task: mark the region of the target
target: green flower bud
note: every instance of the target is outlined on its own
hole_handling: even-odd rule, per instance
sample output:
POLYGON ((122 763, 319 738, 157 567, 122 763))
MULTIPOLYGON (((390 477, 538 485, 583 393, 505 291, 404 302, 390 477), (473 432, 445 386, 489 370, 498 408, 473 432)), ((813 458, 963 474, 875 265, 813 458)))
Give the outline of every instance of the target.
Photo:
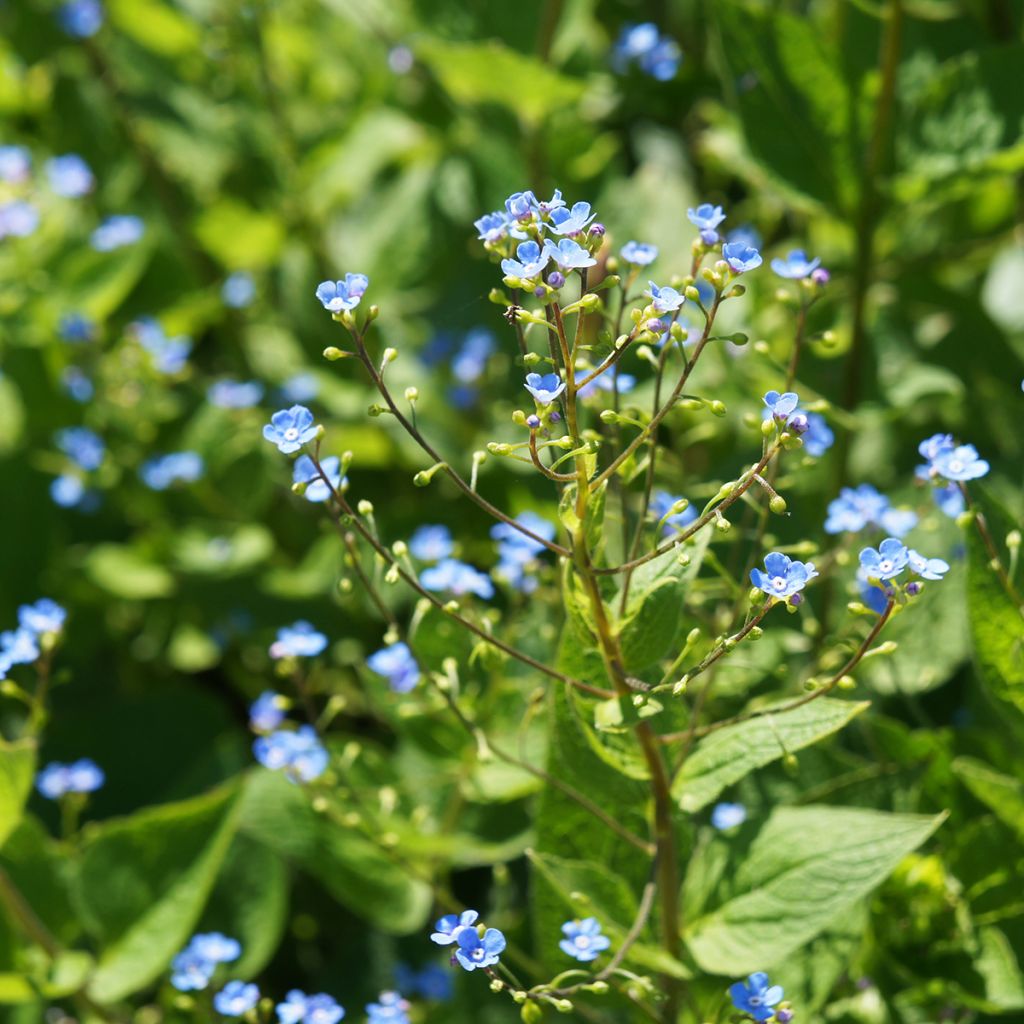
POLYGON ((716 416, 721 417, 726 416, 727 410, 725 403, 720 400, 713 400, 708 403, 709 410, 716 416))
POLYGON ((323 357, 330 361, 337 361, 350 354, 335 346, 329 346, 323 350, 323 357))
POLYGON ((412 403, 417 402, 419 395, 418 388, 414 387, 407 387, 404 392, 406 400, 412 403))
POLYGON ((769 507, 771 512, 778 515, 781 515, 785 513, 787 509, 787 504, 784 498, 780 495, 774 495, 769 502, 769 507))
POLYGON ((535 1002, 531 1001, 527 1001, 522 1005, 521 1014, 521 1019, 524 1024, 541 1024, 544 1015, 542 1008, 535 1002))
POLYGON ((491 289, 488 295, 488 300, 493 304, 504 307, 511 305, 511 299, 500 289, 495 287, 491 289))
POLYGON ((392 347, 389 347, 384 350, 382 357, 382 362, 385 364, 389 364, 398 358, 398 350, 392 347))
POLYGON ((372 516, 374 511, 374 506, 369 500, 363 499, 357 503, 357 510, 360 515, 365 517, 372 516))

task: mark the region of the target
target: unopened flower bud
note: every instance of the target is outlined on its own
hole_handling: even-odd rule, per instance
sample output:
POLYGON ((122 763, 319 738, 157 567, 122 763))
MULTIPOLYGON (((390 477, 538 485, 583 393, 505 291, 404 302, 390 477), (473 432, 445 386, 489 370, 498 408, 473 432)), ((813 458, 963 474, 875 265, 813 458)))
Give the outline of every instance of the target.
POLYGON ((924 589, 921 583, 917 581, 912 581, 906 585, 906 593, 910 596, 917 596, 924 589))
POLYGON ((700 292, 694 285, 690 285, 685 288, 684 293, 686 299, 695 302, 700 302, 700 292))
POLYGON ((799 593, 795 593, 789 597, 789 604, 794 607, 799 607, 804 601, 803 595, 799 593))
POLYGON ((666 326, 663 320, 658 318, 654 318, 647 321, 644 326, 646 330, 654 334, 661 334, 666 330, 666 326))
POLYGON ((378 305, 372 304, 367 308, 366 321, 368 325, 379 317, 380 309, 378 305))
POLYGON ((816 285, 823 286, 829 282, 830 278, 830 273, 827 269, 820 267, 814 270, 811 275, 811 279, 816 285))
POLYGON ((851 690, 855 688, 856 683, 853 677, 847 674, 842 676, 836 683, 837 687, 844 690, 851 690))
POLYGON ((734 284, 726 294, 725 297, 728 298, 740 297, 744 295, 746 291, 746 286, 739 284, 734 284))
POLYGON ((780 495, 776 494, 770 499, 769 506, 771 512, 778 515, 781 515, 785 513, 787 509, 787 504, 784 498, 780 495))
POLYGON ((533 294, 538 298, 543 298, 547 293, 545 288, 541 285, 537 285, 533 290, 533 294))
POLYGON ((402 558, 406 556, 408 552, 408 547, 405 541, 399 540, 392 545, 392 551, 397 558, 402 558))
POLYGON ((606 228, 601 222, 594 222, 589 229, 589 235, 596 237, 603 237, 606 233, 606 228))
POLYGON ((799 413, 789 418, 787 425, 787 430, 792 433, 798 435, 804 434, 809 429, 809 422, 806 416, 801 413, 799 413))
POLYGON ((488 295, 488 300, 494 304, 507 307, 509 304, 509 298, 506 293, 497 287, 491 289, 488 295))
POLYGON ((323 357, 330 361, 336 361, 344 357, 347 353, 335 346, 329 346, 323 350, 323 357))
POLYGON ((547 282, 551 288, 558 289, 562 287, 565 283, 565 278, 563 274, 556 270, 551 273, 548 277, 547 282))
POLYGON ((541 425, 541 419, 535 414, 531 414, 526 419, 526 425, 532 429, 538 429, 541 425))
POLYGON ((404 393, 406 400, 410 402, 414 402, 418 400, 419 393, 417 387, 407 387, 404 393))
POLYGON ((392 347, 387 347, 382 354, 382 361, 384 364, 388 364, 394 361, 398 355, 398 351, 392 347))
POLYGON ((550 414, 549 419, 551 423, 555 423, 560 422, 561 418, 561 414, 556 410, 550 414))
POLYGON ((572 1001, 565 999, 559 999, 554 1001, 555 1009, 560 1013, 567 1014, 573 1012, 574 1007, 572 1001))
POLYGON ((713 414, 719 417, 725 416, 727 411, 725 403, 720 400, 713 400, 708 403, 708 407, 713 414))
POLYGON ((714 229, 705 229, 701 230, 700 235, 701 241, 707 246, 712 246, 716 245, 719 239, 719 235, 714 229))

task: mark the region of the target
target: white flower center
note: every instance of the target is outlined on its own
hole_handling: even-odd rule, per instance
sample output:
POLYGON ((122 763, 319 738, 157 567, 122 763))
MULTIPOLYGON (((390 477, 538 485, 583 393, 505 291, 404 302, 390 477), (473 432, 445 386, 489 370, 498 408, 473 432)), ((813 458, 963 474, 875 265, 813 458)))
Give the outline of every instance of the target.
POLYGON ((583 935, 579 935, 575 937, 574 942, 577 948, 584 950, 590 948, 590 937, 583 935))
POLYGON ((288 441, 293 441, 297 439, 299 435, 298 429, 294 427, 284 430, 284 439, 288 441))
POLYGON ((958 459, 952 459, 949 463, 949 468, 952 472, 957 473, 962 472, 963 468, 963 463, 958 459))
POLYGON ((473 951, 471 955, 474 960, 479 960, 483 958, 484 954, 484 950, 482 948, 478 948, 473 951))
POLYGON ((786 580, 779 576, 772 578, 771 583, 772 587, 777 590, 784 590, 786 586, 786 580))
POLYGON ((891 572, 893 568, 893 564, 889 559, 884 559, 879 562, 879 567, 882 572, 891 572))

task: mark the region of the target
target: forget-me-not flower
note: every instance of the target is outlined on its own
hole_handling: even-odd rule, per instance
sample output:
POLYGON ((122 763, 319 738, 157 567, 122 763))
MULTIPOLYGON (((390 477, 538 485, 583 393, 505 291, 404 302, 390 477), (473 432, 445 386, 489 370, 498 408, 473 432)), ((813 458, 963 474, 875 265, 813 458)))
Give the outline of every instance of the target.
POLYGON ((770 1020, 774 1015, 773 1007, 783 999, 784 991, 780 985, 770 986, 768 975, 763 972, 755 972, 749 976, 746 983, 738 982, 729 987, 729 992, 733 1005, 736 1009, 753 1017, 755 1021, 762 1022, 770 1020))
POLYGON ((949 564, 940 558, 929 558, 912 549, 908 549, 908 561, 911 571, 922 578, 928 580, 941 580, 950 568, 949 564))
POLYGON ((0 632, 0 661, 4 662, 7 666, 34 663, 40 656, 37 633, 20 625, 17 629, 0 632))
POLYGON ((776 275, 789 279, 802 279, 808 277, 820 264, 820 258, 808 259, 805 252, 799 249, 789 251, 785 258, 775 257, 771 262, 771 268, 776 275))
POLYGON ((455 956, 459 964, 468 971, 490 967, 499 962, 500 955, 506 947, 506 938, 500 930, 488 927, 482 936, 473 928, 461 930, 458 938, 455 956))
POLYGON ((963 494, 955 483, 940 487, 934 488, 932 492, 933 499, 937 507, 947 516, 955 519, 965 510, 966 504, 963 494))
POLYGON ((664 520, 661 528, 663 535, 669 535, 684 528, 698 518, 697 510, 688 505, 680 511, 669 515, 670 509, 683 499, 664 490, 658 490, 653 495, 649 507, 650 513, 657 522, 664 520))
POLYGON ((271 658, 278 659, 286 657, 315 657, 326 649, 328 642, 327 637, 315 629, 312 624, 304 620, 300 620, 289 626, 282 627, 278 630, 276 640, 269 649, 271 658))
POLYGON ((527 375, 524 386, 537 402, 543 405, 548 405, 556 401, 565 389, 566 385, 559 377, 557 373, 540 374, 534 372, 527 375))
POLYGON ((291 990, 286 995, 285 1001, 276 1005, 278 1024, 336 1024, 343 1019, 346 1013, 333 997, 325 993, 307 995, 299 990, 291 990))
POLYGON ((658 247, 652 244, 630 240, 621 248, 620 255, 624 261, 635 266, 647 266, 657 258, 659 252, 658 247))
POLYGON ((944 449, 938 453, 932 461, 931 466, 936 475, 950 481, 968 481, 985 476, 989 471, 989 463, 980 457, 974 445, 967 444, 948 449, 944 449))
POLYGON ((137 243, 142 238, 145 231, 145 226, 142 220, 134 215, 113 215, 104 220, 92 233, 90 237, 90 243, 93 249, 102 252, 108 252, 137 243))
POLYGON ((743 824, 747 817, 747 808, 741 803, 719 802, 713 809, 711 815, 711 823, 714 828, 720 831, 731 829, 743 824))
POLYGON ((273 732, 283 723, 289 703, 286 698, 272 691, 265 691, 250 705, 249 716, 249 726, 254 732, 263 733, 273 732))
POLYGON ((467 910, 458 915, 452 914, 443 916, 435 924, 435 929, 429 938, 438 945, 450 945, 456 943, 463 930, 474 926, 479 917, 479 913, 474 910, 467 910))
POLYGON ((551 259, 546 249, 542 250, 536 241, 528 240, 518 244, 516 251, 517 259, 506 258, 501 261, 502 270, 505 275, 525 279, 530 279, 539 276, 551 259))
POLYGON ((0 239, 7 237, 23 238, 29 236, 35 232, 39 223, 39 213, 31 203, 21 200, 14 200, 0 206, 0 239))
POLYGON ((62 315, 58 323, 58 332, 61 338, 65 341, 74 343, 91 341, 94 337, 96 329, 94 322, 84 315, 78 312, 70 312, 62 315))
POLYGON ((240 309, 249 306, 255 298, 256 290, 255 282, 252 275, 245 271, 237 271, 230 274, 225 280, 222 286, 221 295, 225 304, 231 308, 240 309))
POLYGON ((50 598, 40 598, 35 603, 22 605, 18 610, 18 622, 20 627, 38 635, 61 632, 66 619, 66 610, 50 598))
POLYGON ((754 567, 749 574, 753 585, 774 599, 783 600, 791 597, 803 589, 810 580, 818 575, 813 563, 794 560, 779 552, 771 552, 764 559, 765 570, 754 567))
POLYGON ((85 427, 72 427, 59 431, 57 435, 57 443, 59 448, 74 462, 81 468, 87 471, 98 469, 102 462, 105 451, 105 445, 101 438, 93 431, 85 427))
POLYGON ((330 456, 320 460, 320 466, 330 482, 330 486, 323 480, 312 458, 307 455, 300 455, 293 465, 293 483, 302 483, 306 485, 304 496, 307 501, 318 503, 327 501, 332 495, 332 491, 339 491, 346 481, 342 479, 339 456, 330 456))
POLYGON ((446 526, 437 524, 424 524, 416 528, 409 541, 409 550, 413 557, 423 562, 436 562, 451 555, 453 548, 453 539, 450 531, 446 526))
POLYGON ((571 238, 561 238, 556 245, 551 239, 545 239, 543 253, 565 270, 582 269, 596 265, 596 260, 590 253, 571 238))
POLYGON ((221 1015, 231 1017, 241 1017, 256 1006, 259 1001, 260 995, 258 987, 254 984, 236 980, 227 983, 223 989, 214 996, 213 1001, 214 1009, 221 1015))
POLYGON ((365 274, 357 273, 346 273, 344 280, 320 282, 315 293, 325 309, 333 313, 353 310, 358 306, 369 285, 369 279, 365 274))
POLYGON ((203 475, 204 463, 202 458, 197 452, 186 451, 156 456, 144 462, 139 471, 141 479, 152 491, 165 491, 178 482, 193 483, 203 475))
POLYGON ((806 413, 807 428, 802 435, 803 447, 807 454, 816 458, 824 454, 834 444, 835 436, 822 415, 815 413, 806 413))
POLYGON ((474 222, 474 226, 478 229, 478 238, 486 243, 494 244, 507 237, 509 228, 509 218, 505 211, 494 211, 483 216, 474 222))
POLYGON ((378 650, 367 659, 367 666, 374 672, 386 678, 392 691, 400 693, 406 693, 412 690, 421 678, 419 667, 408 645, 403 642, 397 642, 389 646, 378 650))
POLYGON ((313 416, 309 409, 300 405, 295 405, 286 410, 280 410, 272 415, 271 422, 263 427, 263 437, 277 446, 282 453, 289 454, 296 452, 305 444, 315 439, 318 429, 313 416))
POLYGON ((211 384, 207 390, 207 399, 211 404, 220 408, 231 409, 246 409, 257 405, 262 399, 264 392, 264 385, 258 381, 240 381, 232 379, 222 379, 211 384))
POLYGON ((591 212, 591 204, 587 202, 577 202, 569 209, 563 206, 552 210, 549 217, 548 228, 551 232, 557 235, 571 235, 584 231, 596 215, 591 212))
POLYGON ((65 392, 75 401, 83 404, 89 401, 93 397, 95 390, 93 383, 87 374, 79 368, 74 366, 68 366, 61 375, 61 385, 65 392))
POLYGON ((70 198, 79 198, 89 193, 95 185, 95 178, 89 166, 79 154, 70 153, 50 159, 46 165, 46 169, 51 188, 59 195, 70 198))
POLYGON ((397 992, 391 991, 386 991, 379 994, 377 1001, 366 1005, 366 1012, 368 1016, 367 1024, 409 1024, 408 1010, 410 1009, 410 1003, 397 992))
POLYGON ((659 313, 672 312, 677 310, 684 304, 685 296, 672 287, 667 286, 659 288, 653 281, 649 281, 649 287, 646 293, 651 299, 651 304, 659 313))
POLYGON ((253 752, 258 761, 270 770, 283 771, 291 782, 309 782, 319 777, 328 768, 329 754, 320 741, 315 729, 309 725, 302 725, 294 730, 280 730, 257 737, 253 744, 253 752))
POLYGON ((90 793, 99 789, 105 781, 105 775, 95 762, 87 758, 83 758, 69 764, 54 762, 49 764, 38 773, 36 780, 36 787, 40 794, 49 799, 56 800, 68 793, 90 793))
POLYGON ((69 0, 58 9, 57 15, 60 26, 67 34, 77 38, 88 38, 96 34, 102 25, 104 18, 103 10, 100 0, 69 0))
POLYGON ((489 577, 472 566, 451 558, 445 558, 436 565, 423 570, 420 577, 420 583, 425 589, 433 591, 449 591, 458 596, 473 594, 485 600, 494 596, 494 586, 489 577))
POLYGON ((593 961, 600 953, 609 948, 611 939, 601 933, 601 925, 595 917, 590 917, 580 920, 571 920, 564 923, 561 928, 564 937, 559 942, 560 949, 569 956, 583 963, 593 961))
POLYGON ((726 215, 721 206, 715 206, 710 203, 702 203, 697 207, 688 209, 687 216, 691 223, 701 231, 715 231, 722 222, 726 219, 726 215))
POLYGON ((727 243, 723 244, 722 256, 732 270, 738 274, 756 269, 762 262, 762 257, 756 248, 742 243, 727 243))
POLYGON ((842 488, 838 497, 829 503, 827 517, 824 528, 827 533, 856 532, 869 525, 878 526, 890 534, 901 536, 917 524, 917 515, 911 511, 893 509, 889 500, 871 485, 864 483, 855 488, 842 488))
POLYGON ((896 577, 908 566, 909 554, 907 547, 897 538, 891 537, 882 541, 877 550, 869 547, 865 548, 860 552, 859 561, 862 568, 866 570, 869 580, 887 581, 896 577))
POLYGON ((775 390, 770 390, 763 397, 764 404, 775 419, 785 424, 795 412, 799 402, 799 396, 793 392, 781 393, 775 390))
POLYGON ((30 152, 26 147, 20 145, 9 144, 0 146, 0 181, 16 184, 27 180, 31 172, 32 160, 30 152))

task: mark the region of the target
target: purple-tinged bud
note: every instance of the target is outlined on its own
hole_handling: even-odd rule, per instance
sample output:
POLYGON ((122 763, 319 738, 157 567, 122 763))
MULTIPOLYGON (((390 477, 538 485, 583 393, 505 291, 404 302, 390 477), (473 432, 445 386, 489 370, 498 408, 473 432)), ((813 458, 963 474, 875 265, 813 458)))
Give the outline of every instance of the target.
POLYGON ((800 593, 795 593, 788 598, 789 604, 793 607, 799 607, 803 603, 804 599, 803 595, 800 593))
POLYGON ((915 580, 906 585, 906 593, 910 596, 917 596, 923 589, 921 584, 915 580))
POLYGON ((793 1010, 783 1009, 777 1009, 775 1015, 775 1020, 780 1024, 788 1024, 793 1020, 794 1014, 793 1010))
POLYGON ((792 433, 798 435, 804 434, 809 429, 809 422, 806 416, 801 413, 791 416, 786 425, 788 430, 792 433))
POLYGON ((549 418, 550 422, 555 423, 560 422, 561 416, 559 412, 556 410, 550 414, 549 418))
POLYGON ((811 279, 816 285, 823 286, 829 283, 830 279, 830 272, 824 268, 816 268, 811 275, 811 279))
POLYGON ((654 334, 663 334, 668 328, 664 321, 658 318, 653 318, 645 322, 645 329, 654 334))
POLYGON ((716 230, 710 229, 703 229, 700 233, 701 239, 705 245, 710 246, 716 245, 718 242, 720 237, 716 230))
POLYGON ((602 223, 596 222, 589 227, 589 234, 595 237, 603 237, 607 231, 605 227, 602 223))
POLYGON ((547 282, 551 288, 560 289, 565 283, 565 278, 563 274, 558 271, 553 271, 548 277, 547 282))
POLYGON ((545 296, 546 292, 545 288, 541 285, 537 285, 534 290, 534 295, 538 298, 542 298, 545 296))
POLYGON ((541 420, 536 414, 532 414, 526 418, 526 425, 532 429, 538 429, 541 425, 541 420))

